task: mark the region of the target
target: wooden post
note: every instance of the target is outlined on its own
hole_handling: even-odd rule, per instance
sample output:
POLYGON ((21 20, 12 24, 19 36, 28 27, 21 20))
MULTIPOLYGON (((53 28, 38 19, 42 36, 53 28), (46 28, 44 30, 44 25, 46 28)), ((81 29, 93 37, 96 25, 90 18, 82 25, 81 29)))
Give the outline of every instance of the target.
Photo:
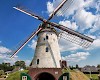
POLYGON ((100 73, 98 76, 98 80, 100 80, 100 73))

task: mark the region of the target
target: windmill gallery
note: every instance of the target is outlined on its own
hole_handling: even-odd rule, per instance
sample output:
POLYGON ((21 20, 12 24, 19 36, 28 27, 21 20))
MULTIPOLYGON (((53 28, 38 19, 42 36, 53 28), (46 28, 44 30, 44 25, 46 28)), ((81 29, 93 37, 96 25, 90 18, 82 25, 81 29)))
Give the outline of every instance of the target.
MULTIPOLYGON (((35 51, 34 57, 30 65, 29 75, 31 76, 32 80, 59 80, 60 76, 62 76, 62 67, 66 67, 66 62, 64 62, 61 58, 59 47, 58 41, 58 37, 59 35, 64 38, 67 40, 68 40, 82 46, 87 48, 93 41, 93 39, 89 37, 77 32, 66 27, 62 25, 56 24, 58 23, 50 22, 50 21, 55 14, 59 11, 59 9, 63 7, 63 6, 67 1, 68 0, 63 0, 57 7, 50 16, 47 20, 42 18, 39 16, 26 9, 24 9, 24 8, 20 6, 14 7, 15 9, 20 11, 32 17, 41 21, 42 21, 42 22, 36 31, 32 33, 26 41, 17 49, 11 57, 11 58, 15 56, 29 41, 37 35, 38 36, 37 43, 35 51), (57 28, 64 32, 60 34, 59 33, 59 31, 55 28, 57 28)), ((70 77, 66 76, 66 79, 64 76, 63 80, 69 80, 68 78, 70 77)))

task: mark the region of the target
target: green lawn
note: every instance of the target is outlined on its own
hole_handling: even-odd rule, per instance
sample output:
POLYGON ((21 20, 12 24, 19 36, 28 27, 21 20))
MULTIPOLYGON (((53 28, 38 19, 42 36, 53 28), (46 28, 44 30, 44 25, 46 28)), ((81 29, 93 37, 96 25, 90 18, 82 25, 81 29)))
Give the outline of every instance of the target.
MULTIPOLYGON (((98 74, 91 74, 92 79, 97 79, 98 80, 98 74)), ((90 78, 90 74, 86 74, 89 78, 90 78)))
POLYGON ((12 73, 8 76, 6 80, 20 80, 20 73, 24 72, 27 73, 28 71, 29 70, 26 70, 22 71, 17 71, 13 73, 12 73))

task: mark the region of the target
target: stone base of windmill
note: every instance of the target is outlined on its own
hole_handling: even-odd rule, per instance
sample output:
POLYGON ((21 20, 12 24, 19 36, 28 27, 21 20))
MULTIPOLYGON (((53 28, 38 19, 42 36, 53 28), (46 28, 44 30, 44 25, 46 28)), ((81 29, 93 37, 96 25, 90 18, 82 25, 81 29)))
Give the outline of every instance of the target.
POLYGON ((33 80, 58 80, 61 75, 62 75, 62 68, 31 68, 30 70, 29 68, 29 73, 28 73, 32 79, 33 80))

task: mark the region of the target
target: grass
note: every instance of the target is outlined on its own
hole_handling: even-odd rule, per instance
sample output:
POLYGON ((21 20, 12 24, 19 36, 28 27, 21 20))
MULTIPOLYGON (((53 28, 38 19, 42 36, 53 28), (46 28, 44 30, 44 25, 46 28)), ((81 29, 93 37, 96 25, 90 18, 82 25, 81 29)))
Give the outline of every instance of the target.
POLYGON ((80 70, 74 69, 72 70, 67 68, 67 70, 65 69, 62 70, 63 73, 68 72, 70 73, 70 78, 71 76, 70 80, 89 80, 89 79, 86 75, 79 71, 80 70))
MULTIPOLYGON (((92 79, 98 80, 98 74, 91 74, 92 79)), ((90 74, 86 74, 86 77, 87 75, 90 79, 90 74)))
POLYGON ((23 72, 28 73, 28 70, 23 70, 25 71, 17 71, 10 74, 9 75, 6 80, 20 80, 20 73, 21 73, 23 72))

